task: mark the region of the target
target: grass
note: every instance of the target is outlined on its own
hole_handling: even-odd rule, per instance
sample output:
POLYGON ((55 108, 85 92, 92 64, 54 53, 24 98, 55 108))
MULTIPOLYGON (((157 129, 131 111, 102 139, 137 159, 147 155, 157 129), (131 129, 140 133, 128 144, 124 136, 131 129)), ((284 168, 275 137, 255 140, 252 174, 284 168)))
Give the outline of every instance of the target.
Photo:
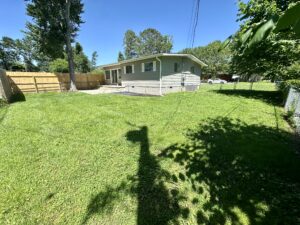
POLYGON ((219 85, 204 85, 198 92, 171 94, 161 98, 155 97, 139 97, 112 95, 93 96, 77 93, 54 94, 56 93, 26 95, 26 101, 0 107, 0 224, 200 224, 300 224, 300 158, 295 152, 296 145, 292 131, 283 117, 283 110, 280 106, 282 99, 271 83, 255 83, 250 93, 248 84, 240 83, 235 91, 230 84, 223 86, 221 90, 219 85))

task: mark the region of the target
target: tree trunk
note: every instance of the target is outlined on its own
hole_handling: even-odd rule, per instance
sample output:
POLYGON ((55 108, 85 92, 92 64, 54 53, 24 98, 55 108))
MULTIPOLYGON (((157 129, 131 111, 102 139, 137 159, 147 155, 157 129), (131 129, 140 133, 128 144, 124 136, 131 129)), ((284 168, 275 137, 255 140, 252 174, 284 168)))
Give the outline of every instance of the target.
POLYGON ((66 0, 66 16, 65 14, 67 27, 66 40, 66 48, 68 57, 68 61, 70 78, 70 91, 77 91, 76 84, 76 79, 75 75, 74 66, 73 52, 71 44, 71 31, 70 16, 70 12, 71 0, 66 0))

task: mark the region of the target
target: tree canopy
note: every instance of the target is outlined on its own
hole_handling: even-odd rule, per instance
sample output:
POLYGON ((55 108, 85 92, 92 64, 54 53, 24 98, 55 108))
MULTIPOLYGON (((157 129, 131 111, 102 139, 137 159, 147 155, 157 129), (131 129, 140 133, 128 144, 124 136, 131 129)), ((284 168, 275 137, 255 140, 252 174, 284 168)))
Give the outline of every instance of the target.
POLYGON ((91 68, 90 69, 91 71, 96 69, 97 65, 98 54, 97 51, 94 51, 92 54, 91 63, 90 61, 90 66, 91 68))
POLYGON ((230 64, 232 56, 231 50, 227 48, 220 51, 219 50, 222 45, 222 41, 215 41, 205 46, 203 46, 194 48, 190 48, 182 50, 180 53, 192 54, 207 64, 208 66, 203 68, 203 73, 207 76, 211 77, 215 77, 220 73, 229 73, 230 64))
POLYGON ((74 70, 74 66, 73 51, 71 45, 75 38, 80 26, 83 22, 81 18, 81 14, 83 11, 83 5, 80 0, 67 0, 63 1, 59 0, 27 0, 27 14, 32 17, 32 22, 28 22, 26 26, 28 31, 27 33, 38 43, 39 51, 53 59, 62 58, 65 50, 68 56, 68 62, 71 81, 71 86, 70 90, 76 90, 74 70))
POLYGON ((0 67, 4 68, 2 69, 10 70, 13 65, 17 62, 18 62, 20 58, 16 47, 16 42, 12 38, 6 37, 2 37, 2 38, 0 41, 0 67))
POLYGON ((157 30, 152 28, 149 28, 139 33, 141 34, 137 35, 136 35, 134 31, 130 30, 129 30, 125 33, 124 40, 124 50, 126 59, 129 59, 137 57, 155 54, 162 53, 170 53, 172 49, 173 45, 173 41, 171 36, 167 35, 163 35, 158 31, 157 30))
POLYGON ((68 73, 69 71, 68 65, 68 61, 64 59, 59 58, 55 60, 54 59, 51 63, 50 61, 49 67, 49 71, 51 72, 64 73, 68 73))
MULTIPOLYGON (((300 10, 300 5, 295 4, 296 0, 289 0, 285 1, 279 0, 251 0, 246 3, 239 1, 239 20, 241 24, 239 31, 231 37, 231 48, 233 52, 232 66, 232 70, 236 73, 249 77, 252 75, 257 75, 262 76, 268 79, 277 80, 288 80, 287 71, 297 67, 293 65, 299 64, 300 55, 299 40, 296 27, 300 23, 298 10, 300 10)), ((226 44, 230 42, 227 40, 226 44)))
POLYGON ((118 62, 124 61, 125 59, 125 58, 122 52, 120 51, 118 54, 118 62))
POLYGON ((150 28, 145 30, 140 33, 138 41, 137 52, 139 56, 143 56, 161 53, 170 53, 171 50, 173 46, 173 42, 171 37, 167 35, 163 35, 158 31, 155 29, 150 28))
POLYGON ((83 49, 83 48, 80 43, 76 42, 74 49, 73 48, 74 54, 74 61, 75 71, 78 72, 82 73, 86 73, 91 71, 91 67, 90 62, 87 56, 84 54, 83 49))
POLYGON ((124 46, 124 50, 126 59, 130 59, 135 57, 139 54, 137 52, 138 44, 138 39, 139 39, 136 35, 134 31, 130 30, 127 30, 125 34, 123 42, 124 46))
MULTIPOLYGON (((66 9, 66 1, 56 0, 26 0, 27 4, 27 14, 32 17, 32 22, 27 22, 26 26, 28 35, 30 35, 38 44, 39 50, 51 58, 54 59, 63 57, 65 51, 67 30, 68 24, 65 13, 66 9)), ((72 42, 76 35, 79 30, 80 24, 83 23, 81 18, 81 14, 83 11, 83 5, 80 0, 71 0, 70 11, 70 21, 72 42)))

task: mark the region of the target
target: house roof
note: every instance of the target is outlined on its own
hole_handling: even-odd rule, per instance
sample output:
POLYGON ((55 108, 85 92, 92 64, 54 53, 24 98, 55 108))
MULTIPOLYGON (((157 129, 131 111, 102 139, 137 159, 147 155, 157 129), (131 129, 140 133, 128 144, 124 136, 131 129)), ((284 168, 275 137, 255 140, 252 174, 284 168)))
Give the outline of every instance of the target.
POLYGON ((165 57, 169 56, 176 57, 186 57, 198 64, 204 67, 208 65, 206 64, 200 60, 196 57, 190 54, 183 54, 165 53, 161 53, 159 54, 152 55, 136 58, 122 61, 118 63, 114 63, 100 66, 100 68, 110 67, 112 66, 116 66, 128 63, 139 61, 143 60, 148 59, 159 57, 165 57))

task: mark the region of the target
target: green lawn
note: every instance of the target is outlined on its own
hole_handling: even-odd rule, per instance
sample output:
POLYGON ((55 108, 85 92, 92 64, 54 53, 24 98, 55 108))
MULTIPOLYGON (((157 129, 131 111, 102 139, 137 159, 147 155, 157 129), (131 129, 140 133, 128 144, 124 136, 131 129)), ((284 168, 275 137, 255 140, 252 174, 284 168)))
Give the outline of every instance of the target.
POLYGON ((77 93, 56 93, 26 95, 26 101, 0 107, 0 224, 130 224, 266 224, 300 224, 300 156, 294 152, 297 147, 293 133, 283 118, 282 100, 271 83, 256 83, 252 92, 248 91, 250 84, 239 84, 236 91, 231 84, 223 86, 221 91, 219 85, 205 85, 198 92, 170 94, 164 97, 137 97, 114 95, 103 95, 93 96, 77 93))

